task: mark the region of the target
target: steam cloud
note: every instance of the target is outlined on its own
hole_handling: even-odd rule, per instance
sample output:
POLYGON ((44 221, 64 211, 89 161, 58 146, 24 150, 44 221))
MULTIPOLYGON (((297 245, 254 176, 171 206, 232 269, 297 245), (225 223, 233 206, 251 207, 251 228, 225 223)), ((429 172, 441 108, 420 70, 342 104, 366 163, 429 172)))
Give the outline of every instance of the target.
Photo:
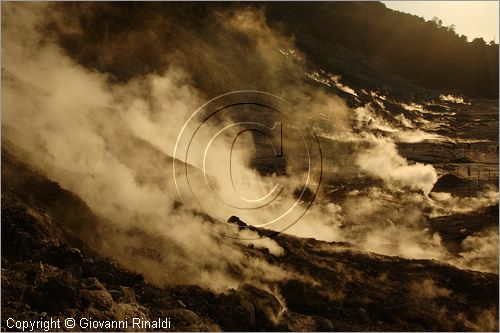
MULTIPOLYGON (((212 42, 188 43, 192 57, 186 59, 183 38, 192 38, 186 30, 171 44, 178 45, 178 52, 156 56, 163 67, 154 74, 135 75, 124 83, 113 81, 109 75, 84 67, 67 54, 54 39, 45 35, 43 27, 54 23, 67 34, 82 35, 79 25, 45 4, 3 4, 3 102, 2 141, 7 140, 19 147, 18 153, 49 177, 80 196, 103 220, 100 230, 103 242, 92 241, 93 235, 82 235, 102 253, 117 258, 122 264, 143 274, 154 283, 193 283, 214 288, 235 287, 245 280, 259 284, 300 276, 257 257, 248 258, 241 249, 251 243, 277 256, 284 255, 284 250, 272 239, 245 241, 221 237, 213 230, 219 228, 199 214, 197 203, 185 202, 180 208, 171 172, 175 142, 182 127, 191 114, 211 96, 228 91, 249 88, 270 91, 295 105, 296 117, 309 121, 320 134, 325 134, 336 146, 344 144, 349 148, 329 151, 341 162, 326 171, 340 177, 361 176, 380 183, 350 192, 343 204, 331 203, 322 195, 301 220, 286 232, 331 241, 348 241, 365 250, 413 258, 432 258, 453 262, 437 235, 424 228, 425 211, 443 212, 450 202, 455 206, 468 206, 472 210, 485 206, 472 199, 467 202, 443 195, 433 201, 428 195, 437 179, 437 173, 431 165, 409 162, 398 154, 394 141, 359 127, 360 111, 350 110, 341 99, 313 86, 302 73, 307 72, 304 57, 294 46, 293 41, 268 27, 262 12, 241 8, 211 13, 219 32, 212 42), (234 44, 235 36, 244 37, 245 45, 234 44), (287 57, 279 50, 294 50, 294 57, 287 57), (227 72, 226 63, 242 72, 227 72), (326 124, 320 120, 326 115, 335 121, 326 124), (139 249, 150 249, 154 255, 147 255, 139 249), (224 56, 219 49, 230 50, 224 56)), ((253 139, 247 136, 234 154, 237 182, 249 197, 259 197, 277 182, 288 185, 293 189, 303 184, 304 176, 288 165, 287 175, 262 176, 251 167, 253 139)), ((226 172, 216 166, 228 164, 229 137, 223 137, 211 150, 208 171, 222 197, 231 195, 226 172)), ((278 203, 264 211, 254 211, 239 216, 245 221, 266 221, 296 200, 292 193, 285 193, 278 203)), ((483 239, 472 236, 465 241, 469 250, 460 265, 491 271, 491 265, 474 261, 474 251, 490 252, 490 240, 479 250, 473 245, 483 239)), ((214 218, 224 219, 231 215, 212 195, 199 190, 206 206, 215 207, 214 218)), ((99 50, 104 65, 113 58, 113 48, 119 46, 113 44, 99 50)), ((145 24, 150 31, 173 29, 171 24, 154 21, 145 24)), ((233 230, 234 235, 243 239, 254 238, 255 232, 233 230)), ((142 45, 137 35, 131 33, 126 43, 142 45)), ((498 194, 493 191, 488 197, 488 204, 498 202, 498 194)), ((195 173, 204 166, 198 162, 190 166, 195 173)))

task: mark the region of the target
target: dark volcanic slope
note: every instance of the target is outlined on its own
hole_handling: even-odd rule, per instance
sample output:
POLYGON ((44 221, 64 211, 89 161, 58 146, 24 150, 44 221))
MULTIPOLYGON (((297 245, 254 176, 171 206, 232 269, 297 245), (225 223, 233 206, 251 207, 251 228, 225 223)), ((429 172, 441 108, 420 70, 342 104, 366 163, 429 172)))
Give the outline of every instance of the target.
MULTIPOLYGON (((83 4, 72 3, 54 4, 54 8, 61 11, 61 15, 77 20, 83 35, 58 30, 62 28, 54 23, 44 29, 54 33, 60 45, 82 65, 109 73, 114 79, 127 80, 136 75, 160 71, 168 64, 164 56, 176 48, 185 54, 185 58, 203 62, 194 52, 199 46, 222 45, 218 37, 223 29, 217 25, 212 13, 244 6, 256 9, 263 8, 268 21, 294 39, 298 47, 307 54, 309 60, 328 71, 339 73, 353 85, 370 89, 394 90, 404 94, 416 88, 414 82, 423 87, 450 90, 457 90, 470 96, 498 97, 498 44, 489 45, 481 37, 469 42, 464 35, 459 36, 453 29, 419 17, 386 8, 383 3, 372 1, 349 1, 313 3, 304 2, 276 3, 171 3, 83 4), (157 29, 161 27, 155 22, 162 22, 162 30, 149 34, 147 29, 157 29), (202 37, 193 42, 192 36, 202 37)), ((240 58, 228 57, 219 69, 226 74, 233 73, 252 82, 253 75, 242 70, 252 65, 253 58, 243 53, 240 58)), ((216 57, 224 57, 237 51, 237 46, 216 57)), ((265 71, 258 76, 260 80, 265 80, 265 71)), ((210 58, 211 66, 218 60, 210 58)), ((201 86, 211 86, 209 80, 201 86)), ((220 89, 225 82, 217 82, 220 89)))
POLYGON ((478 232, 490 229, 495 230, 498 234, 498 229, 499 217, 498 212, 499 208, 498 204, 496 205, 490 206, 480 211, 468 214, 458 214, 434 218, 430 220, 431 228, 439 233, 443 242, 451 252, 460 252, 462 241, 468 237, 478 232))
MULTIPOLYGON (((38 174, 3 150, 2 157, 2 318, 33 319, 43 316, 62 316, 124 319, 136 316, 153 318, 170 316, 174 330, 403 330, 498 330, 498 275, 467 271, 425 260, 408 260, 358 252, 349 249, 348 245, 322 242, 280 234, 275 239, 285 251, 285 256, 276 257, 264 250, 251 247, 242 247, 248 256, 258 257, 292 272, 298 272, 298 276, 268 287, 281 301, 268 292, 250 285, 243 285, 237 290, 213 291, 194 286, 181 285, 160 287, 149 284, 138 273, 126 271, 119 264, 95 254, 78 241, 78 233, 98 222, 97 218, 79 198, 38 174)), ((264 235, 267 230, 258 230, 264 235)))

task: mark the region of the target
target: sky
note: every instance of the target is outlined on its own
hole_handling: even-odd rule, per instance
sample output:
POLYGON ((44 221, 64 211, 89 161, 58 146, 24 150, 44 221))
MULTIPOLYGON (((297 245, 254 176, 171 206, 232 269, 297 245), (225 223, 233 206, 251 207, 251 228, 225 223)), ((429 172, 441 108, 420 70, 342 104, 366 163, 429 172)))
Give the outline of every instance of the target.
POLYGON ((382 1, 388 8, 420 16, 428 20, 437 17, 443 21, 443 25, 448 26, 455 24, 455 30, 459 35, 463 34, 467 36, 469 41, 477 37, 481 37, 487 42, 494 39, 497 44, 499 40, 499 1, 382 1))

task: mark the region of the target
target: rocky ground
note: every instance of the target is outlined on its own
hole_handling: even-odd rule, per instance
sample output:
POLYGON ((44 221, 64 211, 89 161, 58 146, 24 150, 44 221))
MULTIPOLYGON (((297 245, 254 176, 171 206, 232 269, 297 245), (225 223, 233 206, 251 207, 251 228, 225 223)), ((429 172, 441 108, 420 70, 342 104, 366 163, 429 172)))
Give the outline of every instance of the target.
MULTIPOLYGON (((249 254, 311 278, 287 279, 274 284, 274 294, 244 282, 238 289, 214 291, 191 285, 154 286, 143 279, 141 275, 124 269, 110 258, 103 258, 79 240, 78 234, 84 228, 92 228, 92 221, 97 219, 83 201, 57 184, 41 176, 27 165, 18 161, 4 149, 2 155, 2 330, 6 329, 6 319, 12 317, 19 320, 40 318, 91 317, 97 320, 139 317, 147 318, 170 317, 173 330, 190 331, 224 330, 229 331, 277 330, 282 331, 347 331, 382 330, 391 331, 458 330, 498 330, 498 275, 494 274, 460 270, 451 266, 428 260, 409 260, 361 252, 351 249, 347 243, 328 243, 281 234, 273 238, 285 250, 286 256, 276 257, 264 249, 249 247, 244 250, 249 254)), ((260 229, 259 233, 264 235, 270 231, 260 229)))

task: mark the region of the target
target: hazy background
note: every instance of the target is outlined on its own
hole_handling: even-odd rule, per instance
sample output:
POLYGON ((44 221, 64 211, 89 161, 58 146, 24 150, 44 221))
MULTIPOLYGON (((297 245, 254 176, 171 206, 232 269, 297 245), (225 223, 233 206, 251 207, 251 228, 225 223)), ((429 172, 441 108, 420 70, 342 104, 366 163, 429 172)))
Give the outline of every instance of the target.
POLYGON ((498 44, 499 18, 499 5, 498 1, 382 1, 389 8, 422 17, 427 20, 431 20, 436 17, 442 20, 442 24, 446 26, 454 25, 455 29, 458 34, 464 34, 470 40, 477 38, 482 38, 487 42, 494 41, 498 44))

